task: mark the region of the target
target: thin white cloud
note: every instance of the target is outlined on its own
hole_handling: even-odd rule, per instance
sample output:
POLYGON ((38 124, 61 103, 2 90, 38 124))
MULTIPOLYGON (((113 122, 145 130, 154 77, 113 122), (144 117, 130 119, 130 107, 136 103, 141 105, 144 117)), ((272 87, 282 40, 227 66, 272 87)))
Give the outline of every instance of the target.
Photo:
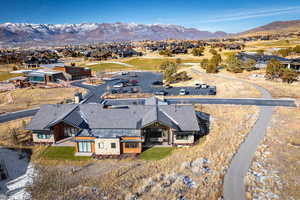
POLYGON ((241 13, 237 13, 232 15, 228 15, 222 16, 215 18, 208 19, 204 21, 198 21, 198 23, 209 23, 216 22, 233 21, 237 20, 255 18, 269 16, 279 15, 296 12, 300 12, 300 6, 298 7, 292 7, 273 9, 266 9, 251 11, 246 11, 241 13))

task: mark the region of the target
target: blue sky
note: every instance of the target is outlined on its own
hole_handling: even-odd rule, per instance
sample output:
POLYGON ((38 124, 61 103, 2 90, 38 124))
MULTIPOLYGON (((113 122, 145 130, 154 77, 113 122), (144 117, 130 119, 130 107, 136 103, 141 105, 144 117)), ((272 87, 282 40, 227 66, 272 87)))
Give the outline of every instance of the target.
POLYGON ((59 24, 73 23, 94 22, 101 23, 105 22, 109 23, 118 22, 151 24, 155 23, 164 24, 176 24, 188 27, 193 27, 202 30, 214 31, 239 32, 275 21, 282 20, 291 20, 300 19, 300 0, 227 0, 223 1, 219 0, 179 0, 82 0, 0 0, 2 5, 0 11, 0 23, 11 22, 41 23, 52 24, 61 23, 59 24))

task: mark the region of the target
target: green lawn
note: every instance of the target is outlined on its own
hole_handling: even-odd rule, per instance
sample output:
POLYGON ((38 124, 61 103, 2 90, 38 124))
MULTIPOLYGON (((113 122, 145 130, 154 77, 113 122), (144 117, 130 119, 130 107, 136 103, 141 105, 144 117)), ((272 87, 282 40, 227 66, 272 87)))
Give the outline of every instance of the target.
MULTIPOLYGON (((139 69, 144 70, 158 70, 159 66, 163 63, 167 61, 171 61, 175 62, 176 60, 176 58, 136 58, 126 61, 124 61, 125 63, 133 65, 138 67, 139 69)), ((184 63, 197 63, 201 61, 201 58, 197 59, 181 59, 181 62, 184 63)))
POLYGON ((91 158, 87 156, 75 156, 74 153, 75 152, 74 147, 68 147, 54 146, 50 146, 43 152, 42 152, 40 156, 43 158, 50 160, 73 160, 75 161, 88 160, 91 158))
POLYGON ((136 58, 126 61, 125 62, 125 63, 133 65, 138 67, 139 69, 144 70, 158 70, 160 65, 166 61, 171 60, 171 61, 175 61, 174 59, 162 58, 164 59, 156 58, 158 59, 146 58, 136 58))
POLYGON ((20 76, 23 76, 23 74, 14 74, 7 72, 0 72, 0 81, 4 81, 9 79, 12 78, 20 76))
POLYGON ((132 69, 132 68, 124 66, 119 64, 109 63, 102 63, 104 64, 99 64, 87 66, 88 68, 92 69, 92 70, 97 72, 100 71, 112 71, 127 70, 132 69))
POLYGON ((159 160, 164 158, 170 155, 175 148, 176 147, 153 147, 141 153, 141 159, 146 160, 159 160))
MULTIPOLYGON (((110 72, 111 71, 130 70, 140 70, 157 71, 159 70, 159 66, 163 63, 167 61, 171 61, 175 62, 175 58, 135 58, 125 61, 119 61, 129 64, 133 66, 134 67, 127 67, 119 64, 113 63, 105 63, 92 65, 88 66, 84 66, 84 67, 88 67, 97 72, 102 71, 106 71, 110 72)), ((199 62, 200 62, 200 58, 199 60, 188 59, 186 60, 182 60, 182 63, 199 62)), ((188 66, 183 66, 186 67, 188 66)))

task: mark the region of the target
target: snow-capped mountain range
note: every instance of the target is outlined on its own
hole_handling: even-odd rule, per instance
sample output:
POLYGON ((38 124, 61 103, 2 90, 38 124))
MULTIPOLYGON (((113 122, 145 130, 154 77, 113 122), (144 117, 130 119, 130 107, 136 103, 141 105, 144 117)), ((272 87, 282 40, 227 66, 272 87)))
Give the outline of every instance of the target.
POLYGON ((193 28, 187 28, 182 26, 176 25, 150 24, 152 25, 128 23, 117 23, 91 23, 69 24, 40 24, 18 23, 6 23, 0 24, 0 44, 8 45, 12 44, 16 45, 21 44, 61 44, 80 43, 115 41, 159 40, 172 39, 204 39, 222 37, 227 36, 227 33, 221 31, 212 33, 213 32, 203 31, 193 28))

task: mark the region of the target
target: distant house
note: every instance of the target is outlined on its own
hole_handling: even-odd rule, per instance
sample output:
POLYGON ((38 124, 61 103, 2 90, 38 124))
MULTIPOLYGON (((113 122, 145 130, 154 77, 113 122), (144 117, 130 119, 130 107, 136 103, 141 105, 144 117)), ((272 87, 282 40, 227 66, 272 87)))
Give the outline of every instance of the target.
POLYGON ((70 75, 71 75, 72 78, 70 79, 75 80, 91 77, 92 76, 91 69, 82 67, 68 66, 56 66, 58 67, 54 67, 53 70, 58 71, 62 71, 70 75))
POLYGON ((300 59, 289 59, 288 61, 284 61, 282 62, 288 69, 292 69, 297 71, 300 72, 300 59))
POLYGON ((179 47, 176 47, 172 49, 171 48, 171 53, 174 54, 186 54, 187 53, 187 49, 183 48, 178 46, 179 47))
POLYGON ((247 62, 248 60, 252 59, 256 61, 256 67, 259 68, 266 68, 268 62, 273 58, 281 62, 286 62, 290 60, 288 59, 277 56, 271 55, 262 55, 255 53, 250 53, 242 52, 236 55, 238 59, 239 59, 243 62, 247 62))
POLYGON ((207 123, 207 116, 196 112, 192 105, 168 105, 164 103, 160 103, 155 97, 146 100, 146 105, 132 105, 115 108, 107 108, 101 104, 73 104, 43 105, 38 112, 32 119, 26 129, 32 130, 34 143, 53 144, 58 143, 66 138, 73 138, 76 155, 80 155, 109 156, 125 154, 137 154, 141 153, 143 147, 157 145, 173 146, 182 145, 192 145, 197 142, 200 136, 205 134, 208 130, 207 123))
POLYGON ((30 83, 42 83, 46 84, 50 82, 57 82, 60 80, 66 81, 68 78, 63 72, 50 70, 43 70, 39 69, 41 70, 34 70, 26 75, 30 83))

